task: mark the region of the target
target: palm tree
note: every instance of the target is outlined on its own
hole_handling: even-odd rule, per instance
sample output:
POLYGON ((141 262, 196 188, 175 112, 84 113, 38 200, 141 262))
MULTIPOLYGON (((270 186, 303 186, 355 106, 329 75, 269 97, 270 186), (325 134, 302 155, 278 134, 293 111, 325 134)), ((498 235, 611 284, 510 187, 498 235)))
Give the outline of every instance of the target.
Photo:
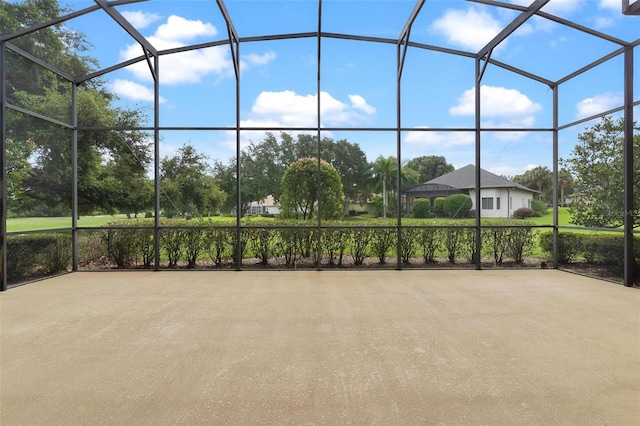
POLYGON ((391 156, 387 157, 379 156, 373 164, 374 177, 382 184, 383 196, 383 218, 387 218, 388 204, 388 189, 395 175, 397 168, 397 161, 395 157, 391 156))
POLYGON ((558 171, 558 186, 560 190, 560 205, 563 206, 565 205, 565 189, 572 189, 575 183, 573 178, 570 172, 563 168, 558 171))

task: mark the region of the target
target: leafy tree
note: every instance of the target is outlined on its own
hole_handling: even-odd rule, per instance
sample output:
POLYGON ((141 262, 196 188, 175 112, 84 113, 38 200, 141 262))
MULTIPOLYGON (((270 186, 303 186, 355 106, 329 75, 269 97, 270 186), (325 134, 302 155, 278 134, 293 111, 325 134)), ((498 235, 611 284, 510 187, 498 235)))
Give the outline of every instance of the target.
POLYGON ((564 168, 561 168, 558 173, 559 204, 561 206, 565 205, 566 196, 572 193, 575 183, 573 177, 569 171, 564 168))
POLYGON ((282 216, 287 217, 306 220, 313 219, 315 210, 319 210, 320 217, 325 220, 341 218, 344 214, 342 205, 344 197, 340 176, 334 167, 324 160, 320 160, 320 170, 318 170, 318 158, 307 157, 293 162, 287 169, 282 179, 283 194, 281 200, 282 216), (320 172, 320 189, 317 180, 320 172))
POLYGON ((468 217, 469 212, 472 207, 472 200, 468 195, 464 194, 454 194, 446 197, 443 203, 443 210, 449 217, 454 218, 468 217))
POLYGON ((323 138, 321 142, 322 153, 321 158, 326 161, 334 167, 340 176, 343 186, 345 197, 350 200, 356 202, 366 202, 371 193, 370 183, 372 171, 365 154, 357 143, 351 143, 344 139, 339 140, 335 142, 328 138, 323 138))
MULTIPOLYGON (((398 176, 397 171, 398 163, 396 157, 392 156, 387 157, 379 156, 370 166, 373 173, 372 179, 376 184, 372 187, 378 190, 382 190, 383 209, 382 216, 386 218, 389 212, 394 212, 395 208, 397 181, 398 176)), ((404 187, 415 185, 419 183, 419 173, 411 168, 405 166, 400 169, 401 186, 404 187)))
MULTIPOLYGON (((241 216, 245 215, 249 209, 252 202, 264 199, 269 194, 265 192, 264 186, 266 180, 271 180, 273 176, 266 174, 261 176, 255 169, 255 164, 253 159, 245 152, 241 152, 241 166, 240 192, 241 201, 240 210, 241 216)), ((237 184, 237 163, 235 157, 226 165, 218 161, 213 165, 213 173, 222 191, 228 195, 220 208, 227 212, 233 211, 236 207, 238 203, 237 184)))
POLYGON ((538 166, 526 171, 523 175, 514 176, 513 180, 514 182, 539 191, 538 198, 546 201, 550 201, 553 187, 553 173, 546 167, 538 166))
POLYGON ((226 195, 219 187, 210 173, 207 156, 199 153, 190 145, 183 145, 172 158, 166 157, 161 162, 161 183, 163 210, 175 210, 184 215, 202 215, 217 211, 223 203, 226 195))
POLYGON ((548 211, 547 206, 547 204, 540 200, 535 200, 534 198, 531 203, 531 210, 533 210, 535 218, 536 217, 540 217, 544 216, 547 212, 548 211))
MULTIPOLYGON (((55 124, 10 110, 7 116, 7 150, 11 156, 9 182, 12 212, 26 214, 42 207, 65 214, 70 213, 72 196, 71 153, 71 131, 55 124)), ((80 131, 78 135, 78 204, 80 214, 90 214, 97 210, 113 213, 121 209, 127 210, 139 208, 141 198, 126 189, 149 188, 144 183, 147 166, 149 162, 148 145, 142 133, 133 131, 80 131)), ((9 52, 7 59, 7 101, 46 116, 67 122, 71 120, 71 84, 51 72, 16 54, 9 52)), ((89 49, 83 34, 59 24, 12 40, 13 44, 73 76, 83 76, 95 68, 96 60, 81 54, 89 49)), ((98 79, 79 87, 77 103, 79 124, 87 126, 140 127, 145 121, 139 111, 119 109, 113 106, 115 98, 104 86, 103 82, 98 79)), ((0 2, 0 27, 8 33, 56 18, 68 11, 53 0, 27 0, 19 3, 0 2)))
MULTIPOLYGON (((623 224, 625 212, 624 203, 623 171, 624 163, 624 118, 614 119, 610 117, 603 117, 601 121, 591 127, 587 128, 578 135, 579 143, 573 148, 570 159, 562 159, 562 163, 571 174, 576 177, 576 185, 578 189, 578 194, 570 206, 569 211, 572 217, 572 222, 579 225, 598 227, 618 227, 623 224)), ((635 134, 633 138, 634 174, 633 178, 636 188, 640 178, 640 134, 635 134)), ((634 212, 640 208, 640 191, 636 190, 634 194, 634 212)), ((640 226, 640 216, 634 215, 634 227, 640 226)))
MULTIPOLYGON (((146 172, 151 160, 148 140, 142 132, 131 131, 90 130, 78 132, 77 147, 78 179, 78 206, 80 214, 92 214, 97 210, 112 213, 122 210, 135 213, 149 207, 151 200, 151 193, 140 194, 146 187, 146 172)), ((35 147, 31 155, 31 168, 28 176, 23 181, 25 197, 51 208, 62 207, 70 212, 72 193, 72 166, 71 135, 68 129, 36 119, 21 116, 12 131, 16 137, 14 141, 33 141, 35 147)), ((126 127, 139 125, 144 120, 140 112, 115 108, 98 91, 85 88, 78 91, 78 114, 87 126, 110 126, 126 127)), ((59 105, 64 103, 59 94, 50 91, 45 97, 28 95, 30 109, 46 115, 50 105, 59 105)))
MULTIPOLYGON (((318 153, 317 136, 305 134, 295 136, 282 132, 277 139, 273 133, 267 133, 263 140, 251 143, 241 154, 241 191, 243 215, 251 201, 261 200, 270 195, 278 202, 281 198, 283 190, 281 185, 284 174, 289 165, 301 158, 317 157, 318 153)), ((321 159, 332 165, 340 175, 346 197, 350 200, 364 202, 370 194, 370 167, 365 154, 359 146, 344 140, 335 141, 330 138, 322 138, 320 142, 321 159)), ((235 173, 236 164, 234 158, 226 166, 219 163, 215 165, 215 173, 226 193, 235 195, 227 199, 227 207, 232 208, 237 203, 235 173)))
POLYGON ((29 175, 32 169, 29 158, 35 148, 35 144, 31 140, 27 140, 22 143, 14 143, 12 139, 7 139, 6 144, 6 157, 7 169, 6 173, 7 189, 7 206, 8 210, 14 212, 28 210, 30 207, 28 198, 24 196, 26 189, 23 183, 29 175))
POLYGON ((449 164, 443 156, 428 155, 414 158, 408 161, 405 166, 419 173, 418 183, 423 183, 443 175, 454 171, 455 169, 453 165, 449 164))
MULTIPOLYGON (((53 66, 70 74, 75 77, 86 75, 94 68, 96 63, 95 59, 79 54, 88 51, 91 46, 85 40, 84 34, 67 28, 63 25, 54 25, 12 40, 11 43, 53 66)), ((69 86, 64 84, 52 73, 39 66, 35 66, 31 61, 13 53, 9 53, 7 64, 7 97, 9 102, 16 103, 17 99, 17 93, 22 92, 42 96, 48 91, 54 90, 60 93, 69 93, 69 86)), ((19 2, 0 1, 0 26, 3 34, 9 34, 60 17, 71 10, 66 7, 62 7, 57 0, 26 0, 19 2)))

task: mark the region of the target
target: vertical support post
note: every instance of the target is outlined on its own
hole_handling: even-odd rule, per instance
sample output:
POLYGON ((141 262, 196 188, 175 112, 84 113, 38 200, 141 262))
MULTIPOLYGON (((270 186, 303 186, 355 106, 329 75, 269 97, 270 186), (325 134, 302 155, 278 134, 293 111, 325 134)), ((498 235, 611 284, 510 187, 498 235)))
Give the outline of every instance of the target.
MULTIPOLYGON (((397 265, 396 269, 401 270, 402 268, 402 243, 401 202, 400 198, 401 184, 401 98, 401 77, 403 61, 402 46, 401 41, 397 45, 397 68, 398 70, 396 82, 396 134, 397 132, 396 145, 397 156, 396 165, 396 207, 397 221, 396 219, 397 245, 396 249, 397 255, 397 265)), ((404 42, 407 43, 409 39, 405 39, 404 42)))
MULTIPOLYGON (((317 86, 316 90, 317 94, 317 152, 317 190, 316 188, 317 194, 322 194, 321 189, 322 184, 321 173, 321 95, 321 48, 322 8, 322 0, 318 0, 318 7, 317 40, 317 86)), ((321 234, 322 230, 321 225, 322 197, 318 196, 317 221, 316 243, 318 264, 316 266, 316 270, 321 270, 321 256, 322 252, 321 241, 321 234)))
POLYGON ((6 234, 7 204, 7 196, 6 175, 7 171, 6 156, 6 68, 6 49, 5 44, 3 41, 0 45, 0 99, 1 103, 0 108, 0 166, 1 170, 0 183, 0 291, 5 291, 7 288, 7 247, 6 234))
POLYGON ((160 91, 159 64, 159 58, 156 54, 154 57, 154 65, 155 73, 153 73, 154 79, 154 205, 154 271, 160 271, 160 196, 161 192, 160 181, 160 145, 159 122, 160 91))
MULTIPOLYGON (((482 206, 481 201, 481 125, 481 83, 483 70, 480 65, 481 58, 475 59, 475 73, 476 77, 475 82, 475 166, 475 188, 476 192, 475 197, 475 246, 476 257, 475 262, 477 271, 481 269, 481 252, 482 248, 481 241, 481 210, 482 206)), ((488 57, 485 59, 488 61, 488 57)))
POLYGON ((71 104, 72 126, 71 137, 72 183, 72 258, 72 269, 74 272, 78 270, 78 219, 79 215, 78 200, 78 119, 77 96, 77 84, 72 81, 71 104))
POLYGON ((236 39, 230 39, 230 48, 235 51, 234 59, 236 62, 236 86, 235 90, 236 104, 236 108, 235 112, 236 116, 235 130, 236 136, 236 195, 237 199, 236 210, 236 271, 241 271, 242 267, 243 251, 243 247, 241 223, 242 215, 241 176, 241 145, 240 122, 240 96, 241 92, 239 62, 239 41, 236 39))
POLYGON ((625 211, 624 220, 624 285, 629 287, 633 286, 634 257, 633 242, 633 230, 635 219, 638 214, 634 205, 634 139, 633 94, 634 83, 633 78, 633 55, 634 51, 632 46, 626 46, 624 54, 624 180, 624 207, 625 211))
POLYGON ((553 228, 552 240, 553 254, 553 268, 558 269, 558 227, 559 223, 558 206, 558 185, 559 181, 558 176, 558 166, 559 156, 558 152, 559 146, 559 104, 558 100, 559 94, 559 86, 554 84, 553 89, 553 160, 553 216, 552 220, 553 228))

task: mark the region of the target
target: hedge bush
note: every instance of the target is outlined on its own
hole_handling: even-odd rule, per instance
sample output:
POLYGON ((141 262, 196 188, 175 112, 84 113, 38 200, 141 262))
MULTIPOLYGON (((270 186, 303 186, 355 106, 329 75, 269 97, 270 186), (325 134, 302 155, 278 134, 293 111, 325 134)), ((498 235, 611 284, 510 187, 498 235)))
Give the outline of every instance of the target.
POLYGON ((473 205, 471 198, 465 194, 453 194, 446 197, 443 203, 443 208, 444 212, 448 217, 455 218, 465 218, 469 216, 469 212, 473 205))
POLYGON ((433 206, 433 210, 434 214, 438 217, 444 217, 444 205, 445 197, 436 197, 434 200, 433 206))
POLYGON ((548 208, 546 203, 541 200, 533 199, 531 202, 531 208, 533 211, 533 216, 536 217, 541 217, 547 214, 548 208))
POLYGON ((419 198, 414 200, 412 206, 412 210, 413 217, 418 218, 429 218, 431 211, 431 204, 428 198, 419 198))
MULTIPOLYGON (((581 258, 588 263, 606 265, 612 268, 613 272, 619 275, 623 274, 624 262, 624 238, 623 234, 599 233, 590 234, 570 232, 562 232, 558 234, 558 262, 562 264, 566 264, 577 261, 581 258)), ((553 252, 553 233, 550 231, 540 233, 539 243, 541 248, 551 256, 553 252)), ((640 236, 634 236, 634 276, 640 274, 640 236)))
POLYGON ((519 219, 525 219, 531 217, 533 217, 534 213, 535 212, 531 209, 526 207, 523 207, 518 209, 513 212, 513 217, 519 219))
MULTIPOLYGON (((570 263, 576 260, 583 252, 583 242, 582 237, 585 235, 571 232, 558 232, 557 248, 558 252, 557 257, 559 263, 564 264, 570 263)), ((539 239, 539 245, 541 249, 550 255, 553 255, 553 232, 551 231, 540 232, 539 239)))
POLYGON ((36 234, 13 235, 7 236, 7 281, 11 284, 31 279, 55 274, 68 270, 72 257, 72 242, 70 234, 54 233, 34 233, 36 234))
POLYGON ((386 257, 390 250, 397 242, 397 232, 395 228, 381 228, 376 230, 376 232, 372 234, 370 240, 372 255, 378 258, 380 264, 386 263, 386 257))

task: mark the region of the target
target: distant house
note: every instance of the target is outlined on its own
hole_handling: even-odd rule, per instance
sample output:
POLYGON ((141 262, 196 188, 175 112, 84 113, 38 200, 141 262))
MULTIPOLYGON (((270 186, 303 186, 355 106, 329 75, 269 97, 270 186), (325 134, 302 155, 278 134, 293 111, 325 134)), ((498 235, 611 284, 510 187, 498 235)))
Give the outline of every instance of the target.
MULTIPOLYGON (((481 217, 494 218, 507 218, 512 216, 514 211, 522 207, 531 208, 531 202, 536 191, 482 169, 480 173, 481 203, 481 217)), ((476 209, 476 198, 475 181, 476 167, 471 164, 449 173, 441 176, 424 183, 413 186, 402 191, 405 198, 405 206, 406 212, 410 212, 413 201, 418 198, 427 198, 433 201, 437 197, 445 197, 452 194, 464 193, 470 196, 473 203, 472 209, 476 209)))
POLYGON ((278 214, 280 213, 280 207, 276 204, 272 195, 268 195, 265 199, 258 201, 254 201, 250 203, 248 210, 246 214, 249 215, 278 214))

